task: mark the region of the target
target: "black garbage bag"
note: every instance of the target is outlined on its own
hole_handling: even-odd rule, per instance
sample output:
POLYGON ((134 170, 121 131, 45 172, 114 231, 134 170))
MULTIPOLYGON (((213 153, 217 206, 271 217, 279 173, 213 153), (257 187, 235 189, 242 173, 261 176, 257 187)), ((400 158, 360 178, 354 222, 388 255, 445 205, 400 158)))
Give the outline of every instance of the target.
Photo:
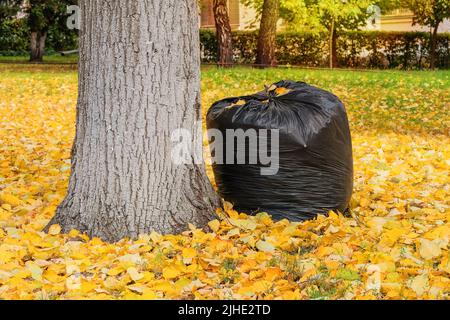
POLYGON ((217 187, 222 198, 234 204, 237 211, 249 213, 266 212, 272 215, 275 220, 286 218, 292 221, 300 221, 313 218, 318 214, 326 214, 331 210, 343 212, 348 208, 353 186, 353 165, 351 136, 345 107, 339 99, 331 93, 302 82, 288 81, 280 81, 263 91, 253 95, 224 99, 213 104, 207 115, 207 124, 212 157, 216 162, 213 167, 217 187), (233 132, 248 133, 241 141, 233 132), (256 131, 257 143, 251 137, 256 131), (221 133, 222 139, 216 138, 221 133), (255 154, 259 155, 255 162, 255 154))

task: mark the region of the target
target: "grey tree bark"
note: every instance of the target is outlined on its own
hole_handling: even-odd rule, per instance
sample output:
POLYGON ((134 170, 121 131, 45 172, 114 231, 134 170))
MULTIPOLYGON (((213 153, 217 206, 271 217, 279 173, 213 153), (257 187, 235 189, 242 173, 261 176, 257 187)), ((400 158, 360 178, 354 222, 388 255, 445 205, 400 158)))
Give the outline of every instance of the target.
POLYGON ((197 0, 146 0, 134 1, 122 0, 108 1, 80 0, 82 23, 80 38, 79 87, 76 136, 72 152, 72 169, 68 192, 49 225, 60 224, 65 232, 75 229, 111 242, 127 237, 135 238, 140 234, 155 231, 163 233, 176 233, 186 229, 188 222, 202 228, 213 217, 215 208, 219 206, 219 200, 207 178, 204 166, 195 164, 177 165, 171 161, 171 133, 178 128, 188 128, 197 142, 202 139, 201 134, 196 134, 194 123, 201 119, 200 92, 200 50, 198 30, 198 10, 197 0))

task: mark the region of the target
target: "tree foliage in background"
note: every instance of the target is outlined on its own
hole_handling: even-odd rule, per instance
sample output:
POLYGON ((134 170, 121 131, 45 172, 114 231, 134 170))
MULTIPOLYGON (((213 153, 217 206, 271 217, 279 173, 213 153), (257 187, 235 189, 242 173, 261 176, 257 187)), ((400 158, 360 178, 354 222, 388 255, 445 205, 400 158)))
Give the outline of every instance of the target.
POLYGON ((367 24, 367 20, 372 14, 368 8, 376 3, 372 0, 305 0, 306 8, 307 6, 312 22, 321 25, 323 29, 329 31, 329 54, 330 60, 329 64, 331 68, 338 66, 337 53, 337 47, 336 45, 339 34, 344 31, 359 29, 367 24))
MULTIPOLYGON (((312 21, 309 21, 308 8, 307 9, 304 0, 279 0, 279 17, 284 23, 285 28, 291 31, 296 31, 301 30, 303 31, 310 26, 312 21)), ((264 0, 241 0, 241 3, 248 7, 253 8, 256 12, 255 20, 249 25, 251 28, 256 27, 261 17, 263 9, 264 0)))
POLYGON ((439 26, 446 18, 450 18, 450 1, 446 0, 406 0, 405 3, 408 8, 414 13, 413 23, 421 25, 431 27, 430 58, 430 68, 434 70, 436 63, 436 39, 438 31, 439 26))
POLYGON ((25 39, 27 36, 27 27, 25 23, 21 19, 17 19, 17 16, 20 10, 20 6, 23 0, 0 0, 0 52, 5 51, 11 51, 22 52, 27 50, 27 42, 25 39))
MULTIPOLYGON (((387 12, 401 6, 401 0, 280 0, 279 12, 279 16, 283 21, 285 31, 306 31, 318 33, 325 32, 329 33, 329 47, 330 67, 336 67, 338 64, 336 44, 338 40, 339 34, 345 31, 351 31, 358 30, 367 24, 367 20, 374 12, 368 9, 374 5, 380 6, 381 12, 387 12)), ((264 0, 243 0, 243 4, 251 7, 255 9, 257 13, 257 20, 261 17, 262 8, 264 0)))
MULTIPOLYGON (((339 65, 343 67, 354 68, 420 70, 430 67, 430 34, 426 32, 406 32, 366 31, 359 30, 341 32, 337 42, 337 54, 339 65)), ((327 53, 329 37, 327 32, 278 32, 276 39, 277 43, 276 60, 281 65, 295 65, 313 67, 326 67, 329 63, 329 58, 327 53)), ((234 62, 240 64, 253 64, 255 60, 258 36, 258 31, 233 31, 234 62)), ((217 42, 214 31, 205 29, 200 32, 203 54, 203 63, 215 63, 217 59, 217 42)), ((450 69, 450 33, 442 33, 437 36, 437 52, 436 67, 443 69, 450 69)))
POLYGON ((17 15, 20 9, 20 6, 23 1, 21 0, 0 0, 0 24, 4 22, 5 20, 10 19, 17 15))

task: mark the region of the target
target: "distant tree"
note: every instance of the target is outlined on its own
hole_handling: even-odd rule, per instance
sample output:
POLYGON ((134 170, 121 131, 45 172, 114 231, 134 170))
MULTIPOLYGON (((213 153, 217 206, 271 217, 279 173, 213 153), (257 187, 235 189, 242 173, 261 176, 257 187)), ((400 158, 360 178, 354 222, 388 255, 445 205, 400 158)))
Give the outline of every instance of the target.
POLYGON ((29 42, 28 46, 30 51, 30 61, 37 62, 42 61, 46 45, 49 39, 53 49, 68 43, 76 44, 77 32, 73 30, 69 30, 66 24, 67 15, 67 5, 77 4, 78 0, 0 0, 0 27, 2 31, 17 25, 24 26, 22 33, 29 33, 29 42), (1 28, 6 25, 10 27, 1 28))
POLYGON ((311 19, 316 20, 325 29, 329 32, 329 46, 330 68, 338 67, 337 54, 337 48, 336 44, 340 32, 348 30, 356 30, 366 25, 367 23, 367 19, 373 14, 367 9, 377 2, 370 0, 304 0, 310 14, 311 19))
POLYGON ((290 31, 308 31, 313 32, 320 31, 321 26, 320 25, 315 14, 311 15, 311 10, 306 5, 305 0, 281 0, 280 5, 280 17, 283 21, 285 28, 290 31))
POLYGON ((435 70, 436 60, 437 34, 440 25, 446 18, 450 18, 450 0, 406 0, 406 4, 409 9, 414 13, 413 24, 428 26, 431 28, 430 55, 430 68, 435 70))
POLYGON ((276 65, 276 58, 275 54, 276 46, 276 37, 277 25, 279 14, 280 0, 264 0, 262 10, 261 21, 258 40, 256 64, 263 66, 272 66, 276 65))
POLYGON ((231 28, 227 5, 228 0, 213 0, 213 9, 216 29, 216 33, 218 42, 218 66, 230 66, 233 62, 233 58, 232 35, 231 28))
POLYGON ((49 0, 29 0, 26 7, 27 18, 31 33, 30 44, 30 62, 42 62, 45 50, 45 44, 49 28, 56 20, 56 12, 61 9, 58 1, 49 0))
POLYGON ((74 0, 25 0, 24 12, 26 13, 30 32, 30 62, 42 62, 45 49, 46 41, 48 33, 51 27, 63 23, 67 16, 67 6, 78 2, 74 0))

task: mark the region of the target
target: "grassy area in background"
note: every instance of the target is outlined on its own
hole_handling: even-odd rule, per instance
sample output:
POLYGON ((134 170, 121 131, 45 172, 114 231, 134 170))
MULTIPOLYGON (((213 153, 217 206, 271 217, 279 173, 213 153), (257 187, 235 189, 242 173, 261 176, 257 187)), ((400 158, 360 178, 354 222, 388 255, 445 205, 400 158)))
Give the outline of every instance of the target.
MULTIPOLYGON (((78 62, 78 55, 71 55, 63 56, 60 54, 52 54, 50 55, 45 55, 43 59, 44 64, 45 63, 56 63, 54 64, 68 63, 72 64, 78 62)), ((0 63, 29 63, 29 56, 0 56, 0 63)))
MULTIPOLYGON (((288 79, 306 82, 332 92, 338 96, 346 105, 352 128, 384 130, 392 130, 398 132, 405 132, 412 131, 449 134, 450 121, 450 70, 433 72, 429 71, 358 71, 336 70, 315 70, 294 68, 290 69, 280 68, 262 70, 258 69, 237 67, 228 69, 219 69, 213 66, 203 66, 202 71, 202 96, 203 108, 207 109, 215 101, 227 97, 248 94, 262 90, 265 84, 270 84, 283 79, 288 79)), ((28 78, 33 74, 34 79, 55 79, 62 77, 67 80, 76 81, 76 66, 70 65, 22 65, 0 64, 0 70, 5 78, 13 77, 28 78)))
POLYGON ((305 82, 332 92, 338 96, 347 107, 352 127, 368 130, 373 129, 386 129, 405 132, 410 130, 443 133, 448 133, 450 122, 450 71, 440 71, 436 72, 424 71, 367 71, 288 69, 265 69, 265 70, 242 68, 220 70, 212 67, 204 69, 202 75, 203 83, 203 102, 206 107, 210 106, 213 101, 224 97, 224 93, 228 96, 247 94, 262 90, 264 84, 269 84, 284 79, 288 79, 305 82))

